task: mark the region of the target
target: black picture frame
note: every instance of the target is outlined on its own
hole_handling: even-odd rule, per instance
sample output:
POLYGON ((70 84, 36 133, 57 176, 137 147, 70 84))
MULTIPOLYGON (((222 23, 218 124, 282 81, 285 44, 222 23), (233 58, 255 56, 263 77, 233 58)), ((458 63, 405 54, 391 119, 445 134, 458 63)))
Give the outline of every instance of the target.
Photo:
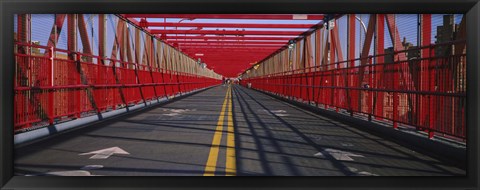
POLYGON ((1 42, 0 60, 0 80, 1 84, 0 91, 0 139, 0 186, 4 189, 149 189, 243 189, 247 188, 260 189, 479 189, 479 172, 478 162, 480 151, 478 141, 480 134, 478 128, 479 89, 480 73, 479 67, 480 21, 480 3, 476 0, 162 0, 104 0, 100 1, 86 0, 3 0, 0 4, 1 21, 0 26, 1 42), (35 177, 13 176, 13 110, 14 106, 13 75, 14 71, 13 58, 13 15, 17 13, 166 13, 290 13, 408 13, 466 13, 467 29, 467 107, 467 142, 468 168, 466 177, 232 177, 82 177, 35 177))

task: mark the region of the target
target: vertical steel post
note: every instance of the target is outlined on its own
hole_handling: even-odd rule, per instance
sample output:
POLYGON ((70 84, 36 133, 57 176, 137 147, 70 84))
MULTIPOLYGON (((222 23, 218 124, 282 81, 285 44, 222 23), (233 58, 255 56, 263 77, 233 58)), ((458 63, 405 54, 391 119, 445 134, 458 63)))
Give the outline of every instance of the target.
MULTIPOLYGON (((436 74, 437 75, 436 71, 436 67, 435 63, 439 62, 437 61, 432 61, 434 56, 435 56, 435 48, 430 47, 429 50, 429 54, 428 58, 429 62, 428 68, 429 72, 428 79, 429 77, 429 92, 436 92, 437 88, 435 78, 436 74)), ((428 101, 429 105, 429 124, 428 128, 431 128, 432 126, 436 126, 436 113, 437 113, 435 109, 437 109, 435 105, 436 101, 436 97, 432 95, 429 95, 428 101)))
MULTIPOLYGON (((348 22, 347 27, 348 32, 347 36, 348 40, 347 47, 347 60, 351 60, 347 63, 349 68, 346 72, 347 72, 348 79, 346 83, 347 88, 348 87, 356 87, 355 83, 353 81, 355 76, 352 71, 355 66, 355 50, 356 44, 355 46, 356 39, 355 41, 356 35, 355 37, 356 31, 355 33, 356 27, 356 21, 355 14, 349 14, 348 17, 348 22)), ((349 101, 349 105, 348 108, 350 112, 350 116, 353 116, 353 109, 355 101, 353 101, 356 96, 356 91, 355 90, 347 89, 347 96, 349 101)))
MULTIPOLYGON (((330 80, 328 85, 332 86, 333 87, 335 84, 334 72, 335 66, 335 45, 333 42, 333 30, 329 30, 331 31, 328 31, 329 35, 328 41, 329 45, 329 64, 328 68, 330 76, 330 80)), ((329 96, 330 101, 330 103, 329 101, 330 106, 336 107, 335 105, 335 101, 336 99, 334 93, 335 95, 335 89, 333 88, 330 88, 330 98, 329 96)), ((336 111, 338 111, 337 108, 336 111)))
MULTIPOLYGON (((75 55, 75 53, 77 49, 77 15, 75 14, 68 14, 67 18, 68 26, 67 30, 68 52, 68 60, 69 60, 73 63, 74 67, 75 68, 76 68, 81 65, 76 65, 76 61, 79 61, 75 55)), ((80 118, 81 110, 82 112, 83 105, 81 105, 81 93, 83 89, 77 88, 75 94, 75 99, 74 104, 77 109, 75 115, 78 118, 80 118)), ((81 83, 80 75, 79 73, 75 73, 76 84, 74 85, 80 85, 81 83)), ((69 73, 72 74, 74 73, 69 73)))
POLYGON ((99 39, 98 41, 99 55, 102 59, 102 63, 103 65, 107 64, 103 61, 106 56, 106 26, 105 22, 106 22, 105 14, 99 14, 98 17, 98 29, 99 27, 98 33, 99 37, 97 38, 99 39))
MULTIPOLYGON (((332 37, 331 43, 333 43, 335 48, 335 49, 331 51, 336 51, 336 55, 337 61, 335 61, 335 57, 333 58, 335 63, 338 62, 344 61, 343 56, 342 49, 339 37, 338 26, 338 25, 332 29, 332 33, 331 37, 332 37)), ((340 75, 340 71, 345 72, 344 70, 339 70, 344 67, 342 66, 345 64, 349 64, 347 63, 344 63, 340 64, 336 64, 336 70, 334 71, 335 79, 335 87, 340 87, 338 86, 344 85, 344 81, 342 77, 340 75)), ((345 94, 343 89, 337 88, 335 90, 335 102, 336 112, 339 112, 339 107, 343 106, 342 105, 342 98, 345 98, 345 94)), ((337 20, 334 21, 337 22, 337 20)))
MULTIPOLYGON (((428 46, 428 48, 423 48, 420 52, 420 56, 422 59, 420 67, 421 71, 420 72, 419 91, 425 91, 429 90, 428 85, 430 73, 429 68, 431 60, 430 54, 431 34, 432 29, 431 14, 421 14, 419 22, 420 22, 420 32, 419 30, 420 36, 420 47, 424 47, 428 46)), ((429 108, 427 108, 429 102, 425 100, 426 95, 419 95, 422 97, 418 103, 420 104, 420 108, 418 111, 420 116, 419 119, 419 126, 427 126, 426 121, 427 115, 428 117, 428 112, 429 108)))
MULTIPOLYGON (((385 76, 385 66, 383 65, 385 62, 385 58, 384 53, 384 34, 385 15, 383 14, 377 14, 376 35, 376 54, 379 55, 383 55, 381 56, 377 56, 375 64, 376 62, 375 68, 377 74, 375 75, 377 76, 376 83, 377 83, 376 88, 385 89, 384 74, 385 76), (382 65, 376 65, 378 64, 382 64, 382 65)), ((374 105, 376 106, 375 115, 380 116, 375 119, 382 120, 384 116, 383 111, 385 98, 384 93, 383 91, 378 91, 375 96, 374 105)))
MULTIPOLYGON (((49 86, 53 87, 54 85, 54 59, 55 53, 54 48, 52 45, 49 50, 49 60, 50 62, 49 67, 50 65, 49 74, 49 86)), ((48 112, 49 124, 52 125, 54 121, 54 96, 55 90, 53 90, 55 89, 49 90, 48 95, 49 102, 48 105, 48 112)))

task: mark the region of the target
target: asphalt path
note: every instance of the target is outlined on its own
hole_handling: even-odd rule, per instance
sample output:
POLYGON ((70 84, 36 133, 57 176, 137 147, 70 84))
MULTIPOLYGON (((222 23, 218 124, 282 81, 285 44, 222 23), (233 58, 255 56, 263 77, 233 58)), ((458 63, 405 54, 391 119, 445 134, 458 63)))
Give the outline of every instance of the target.
POLYGON ((421 153, 413 151, 387 139, 362 131, 341 122, 332 120, 247 88, 235 85, 231 86, 218 86, 173 102, 111 121, 104 122, 72 131, 32 144, 15 149, 15 175, 34 175, 89 176, 93 175, 112 176, 164 176, 241 175, 294 176, 442 176, 465 175, 465 169, 451 164, 445 163, 421 153))

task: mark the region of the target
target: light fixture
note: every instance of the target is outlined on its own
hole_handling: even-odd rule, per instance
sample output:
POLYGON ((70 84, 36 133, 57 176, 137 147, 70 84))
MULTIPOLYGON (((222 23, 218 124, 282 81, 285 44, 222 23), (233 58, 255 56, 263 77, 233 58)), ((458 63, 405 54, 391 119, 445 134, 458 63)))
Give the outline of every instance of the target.
POLYGON ((289 44, 288 48, 291 49, 295 48, 294 47, 294 44, 289 44))

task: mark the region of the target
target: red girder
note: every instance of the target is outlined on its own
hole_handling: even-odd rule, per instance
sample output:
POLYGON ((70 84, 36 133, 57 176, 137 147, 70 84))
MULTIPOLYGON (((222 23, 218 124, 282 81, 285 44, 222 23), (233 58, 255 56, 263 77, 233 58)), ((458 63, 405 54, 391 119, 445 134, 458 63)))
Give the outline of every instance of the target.
POLYGON ((90 44, 90 41, 88 37, 87 27, 86 26, 83 14, 79 14, 78 17, 78 29, 81 39, 83 49, 83 53, 89 54, 93 53, 92 52, 90 44))
MULTIPOLYGON (((311 35, 308 31, 312 31, 317 25, 309 24, 228 23, 228 20, 220 20, 224 23, 170 22, 148 22, 147 18, 225 19, 322 19, 323 15, 284 15, 196 14, 125 14, 121 15, 149 33, 142 36, 142 31, 135 28, 133 33, 127 26, 124 18, 118 19, 112 30, 114 41, 106 39, 106 24, 104 14, 98 17, 98 56, 92 55, 91 43, 83 15, 69 15, 57 14, 45 47, 40 48, 45 56, 30 55, 38 45, 21 45, 37 39, 30 39, 31 29, 29 15, 18 15, 16 40, 18 61, 27 56, 38 56, 25 62, 16 75, 29 78, 26 74, 46 73, 44 78, 34 77, 28 83, 40 82, 42 89, 66 88, 56 84, 57 78, 73 76, 72 83, 82 88, 70 92, 69 104, 91 106, 83 101, 96 92, 91 86, 111 85, 112 90, 140 92, 142 97, 131 97, 127 101, 111 99, 117 104, 106 104, 114 107, 120 104, 128 105, 133 100, 142 100, 147 88, 142 87, 145 82, 162 84, 149 74, 156 74, 156 78, 163 80, 164 73, 170 82, 178 83, 183 75, 159 72, 163 69, 171 71, 189 69, 184 63, 192 63, 194 71, 199 66, 194 63, 199 59, 217 72, 227 77, 234 77, 251 67, 244 80, 253 83, 254 88, 275 92, 326 108, 343 109, 350 111, 352 115, 360 113, 372 119, 392 122, 395 128, 401 123, 427 131, 432 138, 434 131, 464 138, 464 128, 465 84, 465 54, 466 42, 461 41, 465 38, 466 26, 464 17, 452 38, 460 41, 443 44, 432 44, 432 28, 439 24, 432 22, 432 15, 420 15, 418 30, 418 51, 413 47, 406 48, 401 41, 403 36, 394 15, 374 14, 370 15, 365 35, 359 19, 352 14, 347 17, 347 29, 337 23, 334 28, 321 28, 311 35), (54 48, 62 31, 66 33, 67 51, 54 48), (392 40, 393 53, 385 56, 385 40, 392 40), (130 81, 116 81, 112 71, 121 73, 120 78, 128 76, 130 81), (296 40, 296 46, 291 51, 285 47, 291 38, 296 40), (420 59, 406 59, 410 52, 420 52, 420 59), (442 47, 452 48, 444 57, 438 56, 442 47), (68 58, 53 59, 57 52, 67 53, 68 58), (124 64, 116 69, 108 67, 117 65, 110 59, 115 59, 124 64), (61 70, 60 66, 73 66, 68 72, 61 70), (110 73, 108 84, 100 81, 110 73), (248 30, 235 30, 235 28, 267 28, 248 30), (340 39, 339 33, 346 34, 347 40, 340 39), (183 27, 182 30, 169 30, 173 27, 183 27), (207 28, 228 28, 220 30, 207 30, 207 28), (155 36, 164 41, 151 41, 155 36), (129 89, 118 86, 122 84, 128 85, 129 89), (359 46, 357 39, 361 39, 363 45, 359 46), (273 30, 273 28, 285 28, 285 30, 273 30), (306 30, 293 31, 287 28, 306 30), (158 27, 168 27, 165 31, 158 27), (184 30, 190 26, 194 30, 184 30)), ((57 116, 52 103, 59 95, 52 93, 42 102, 31 101, 26 103, 42 106, 35 117, 42 118, 46 114, 51 125, 57 116)), ((177 90, 172 87, 168 94, 165 86, 159 85, 157 89, 168 95, 177 90)), ((79 108, 75 113, 77 118, 84 108, 79 108)), ((94 97, 98 101, 103 102, 105 97, 94 97)), ((180 93, 185 86, 177 85, 180 93)), ((155 97, 152 90, 147 97, 155 97)), ((23 86, 15 90, 24 92, 23 86)))
MULTIPOLYGON (((206 60, 202 60, 208 62, 208 63, 219 62, 223 63, 226 62, 235 62, 242 63, 246 65, 248 65, 259 60, 260 59, 249 59, 251 60, 245 59, 225 59, 219 60, 215 59, 211 60, 213 59, 204 59, 206 60)), ((244 67, 240 65, 228 65, 230 70, 230 67, 236 67, 234 66, 240 67, 244 67)))
POLYGON ((223 41, 215 40, 164 40, 168 43, 221 43, 225 44, 232 43, 238 44, 239 43, 271 43, 281 43, 285 44, 289 41, 284 40, 282 41, 271 41, 265 40, 267 41, 258 40, 260 41, 242 40, 221 40, 223 41))
POLYGON ((289 28, 304 29, 308 29, 315 25, 316 24, 255 24, 233 23, 175 23, 169 22, 165 23, 161 22, 148 22, 144 25, 147 27, 189 27, 210 28, 289 28))
POLYGON ((260 49, 260 50, 240 49, 231 48, 229 49, 224 50, 218 49, 184 49, 184 52, 189 53, 195 53, 207 55, 219 55, 225 57, 227 57, 243 55, 269 55, 274 50, 264 50, 260 49), (226 53, 230 54, 227 56, 225 56, 225 52, 226 53))
POLYGON ((276 50, 280 48, 282 46, 261 46, 257 47, 247 46, 227 46, 229 47, 221 46, 183 46, 179 47, 183 50, 184 49, 220 49, 229 51, 227 50, 231 49, 250 49, 255 50, 253 49, 267 50, 265 49, 272 50, 276 50))
POLYGON ((127 18, 175 18, 198 19, 266 19, 271 20, 269 19, 280 20, 321 20, 325 17, 323 15, 313 14, 308 15, 302 14, 126 14, 122 16, 124 16, 127 18))
POLYGON ((303 33, 302 31, 251 31, 229 30, 159 30, 154 29, 150 30, 152 34, 201 34, 205 35, 209 34, 216 35, 263 35, 282 36, 297 36, 303 33))
POLYGON ((289 37, 263 37, 265 36, 259 37, 255 37, 235 36, 184 36, 166 35, 165 38, 167 41, 175 39, 183 39, 188 40, 192 39, 209 40, 283 40, 287 41, 293 38, 289 37))
POLYGON ((166 41, 171 44, 191 45, 234 45, 268 45, 287 45, 287 42, 251 42, 233 41, 196 41, 192 42, 186 41, 179 42, 175 41, 174 42, 170 41, 166 41))
POLYGON ((266 53, 261 54, 247 53, 232 53, 230 56, 226 57, 224 55, 220 54, 208 54, 201 56, 197 56, 194 54, 192 54, 192 57, 204 58, 213 59, 240 59, 263 58, 268 55, 270 54, 266 53))
POLYGON ((253 48, 253 49, 264 48, 277 49, 283 46, 284 45, 277 44, 273 44, 269 45, 265 44, 266 45, 258 44, 189 44, 183 45, 179 44, 174 46, 181 48, 189 48, 193 47, 208 48, 244 48, 248 49, 253 48))
POLYGON ((236 59, 240 60, 245 59, 245 60, 252 59, 260 59, 265 57, 269 54, 258 55, 252 54, 238 54, 231 56, 226 57, 221 55, 222 54, 218 54, 216 55, 198 56, 193 56, 195 57, 202 58, 202 60, 207 60, 207 59, 211 60, 215 60, 232 59, 236 59))
POLYGON ((55 17, 55 21, 52 28, 51 32, 50 37, 47 44, 48 47, 56 47, 56 43, 57 43, 61 33, 66 16, 66 14, 56 14, 55 17))

